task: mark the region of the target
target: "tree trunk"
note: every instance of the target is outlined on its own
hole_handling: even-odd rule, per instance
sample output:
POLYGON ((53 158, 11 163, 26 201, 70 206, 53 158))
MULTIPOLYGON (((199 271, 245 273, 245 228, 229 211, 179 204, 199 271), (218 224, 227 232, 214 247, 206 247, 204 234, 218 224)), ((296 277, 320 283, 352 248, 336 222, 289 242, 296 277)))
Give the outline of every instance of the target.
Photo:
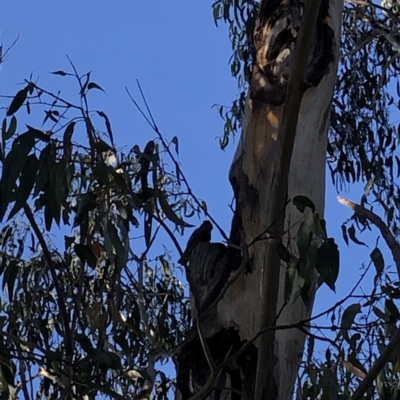
MULTIPOLYGON (((270 219, 271 190, 276 172, 281 141, 278 136, 286 96, 287 82, 293 59, 293 52, 303 10, 296 1, 261 1, 259 19, 255 34, 256 60, 243 123, 243 132, 230 170, 230 179, 236 199, 236 210, 231 230, 230 245, 226 250, 219 244, 202 244, 193 252, 187 272, 196 308, 196 322, 177 356, 178 380, 178 398, 225 399, 254 400, 260 340, 264 337, 272 342, 270 358, 273 367, 270 376, 265 370, 265 377, 270 383, 270 390, 261 398, 287 400, 291 397, 304 346, 304 334, 296 329, 279 330, 276 336, 274 329, 249 344, 259 332, 265 318, 269 321, 267 325, 291 325, 310 316, 316 287, 310 289, 310 303, 307 307, 300 297, 294 298, 298 282, 294 283, 290 302, 284 306, 285 267, 278 264, 265 275, 268 244, 282 241, 295 252, 298 222, 301 216, 293 206, 282 201, 282 212, 270 219), (267 294, 263 285, 265 276, 275 276, 274 281, 267 294), (269 237, 279 223, 286 237, 269 237), (267 316, 262 306, 264 296, 272 301, 267 316)), ((339 54, 342 0, 322 0, 312 39, 308 60, 305 85, 299 114, 287 188, 288 200, 298 195, 305 195, 314 202, 318 212, 322 215, 324 210, 326 141, 329 124, 331 101, 335 82, 339 54)))

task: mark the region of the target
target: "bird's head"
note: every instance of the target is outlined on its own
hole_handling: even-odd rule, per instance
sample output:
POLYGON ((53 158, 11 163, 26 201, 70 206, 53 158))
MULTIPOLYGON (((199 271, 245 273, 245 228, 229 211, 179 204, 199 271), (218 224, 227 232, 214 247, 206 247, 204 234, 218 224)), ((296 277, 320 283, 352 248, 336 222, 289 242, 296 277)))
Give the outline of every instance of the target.
POLYGON ((207 220, 206 220, 202 223, 201 228, 204 232, 211 232, 213 228, 213 226, 211 222, 207 220))

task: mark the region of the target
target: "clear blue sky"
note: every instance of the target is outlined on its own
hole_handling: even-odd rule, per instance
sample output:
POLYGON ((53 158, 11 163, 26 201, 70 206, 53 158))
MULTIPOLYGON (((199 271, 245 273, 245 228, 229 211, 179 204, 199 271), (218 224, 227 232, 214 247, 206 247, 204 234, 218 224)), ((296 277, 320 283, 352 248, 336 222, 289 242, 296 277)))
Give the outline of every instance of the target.
MULTIPOLYGON (((107 95, 97 92, 92 95, 92 105, 104 110, 111 119, 118 146, 130 148, 137 143, 142 145, 155 135, 133 107, 124 90, 127 85, 135 95, 135 80, 139 78, 161 131, 170 139, 177 134, 180 141, 180 161, 196 195, 206 200, 210 211, 228 233, 230 226, 231 212, 228 206, 233 196, 228 180, 228 171, 237 140, 224 151, 219 150, 218 138, 222 133, 223 123, 212 106, 216 103, 229 104, 237 95, 236 82, 231 76, 228 62, 231 52, 226 26, 215 27, 211 11, 211 2, 195 0, 147 1, 52 1, 48 0, 24 1, 18 0, 0 2, 0 30, 5 48, 20 34, 20 38, 0 70, 0 93, 15 94, 21 82, 32 73, 40 78, 41 85, 56 91, 60 89, 77 99, 77 90, 68 86, 69 80, 48 74, 52 71, 69 69, 66 54, 71 58, 81 73, 92 71, 92 79, 103 87, 107 95)), ((348 249, 341 238, 340 224, 352 214, 336 202, 336 194, 328 174, 327 184, 326 215, 329 234, 335 237, 340 248, 342 261, 337 295, 323 288, 319 293, 315 311, 320 311, 341 298, 357 280, 361 263, 369 261, 369 254, 374 245, 376 234, 360 238, 372 246, 368 251, 353 244, 348 249)), ((352 193, 352 199, 360 198, 362 187, 352 193)), ((186 238, 180 238, 182 244, 186 238)))

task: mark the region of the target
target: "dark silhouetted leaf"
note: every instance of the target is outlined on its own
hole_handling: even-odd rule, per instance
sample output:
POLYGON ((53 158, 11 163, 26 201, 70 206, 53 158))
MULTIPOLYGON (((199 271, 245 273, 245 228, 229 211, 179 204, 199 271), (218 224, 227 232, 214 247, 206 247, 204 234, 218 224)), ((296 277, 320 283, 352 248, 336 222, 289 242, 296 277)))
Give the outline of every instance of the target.
POLYGON ((51 72, 51 74, 63 76, 71 75, 63 71, 60 70, 58 71, 51 72))
POLYGON ((380 276, 381 276, 383 272, 385 267, 383 255, 378 247, 376 247, 371 253, 370 255, 371 259, 372 260, 376 270, 377 275, 380 276))
POLYGON ((19 110, 19 109, 23 104, 27 98, 28 94, 29 86, 28 86, 18 92, 17 93, 13 99, 9 107, 6 115, 9 116, 13 115, 13 114, 19 110))
POLYGON ((103 118, 105 122, 108 135, 111 143, 114 148, 115 148, 115 146, 113 134, 111 126, 111 124, 107 115, 102 111, 97 111, 98 115, 102 117, 103 118))
POLYGON ((124 246, 121 241, 118 235, 117 228, 113 225, 111 221, 107 220, 107 232, 109 236, 112 245, 115 249, 118 256, 121 261, 122 264, 125 264, 126 260, 126 252, 124 246))
POLYGON ((8 225, 7 225, 2 228, 0 235, 0 244, 4 250, 8 240, 11 236, 13 232, 13 230, 12 226, 8 225))
POLYGON ((121 369, 121 361, 117 354, 111 352, 103 351, 96 355, 96 359, 99 361, 100 365, 105 366, 111 369, 117 370, 121 369))
POLYGON ((387 321, 387 317, 385 313, 381 311, 378 307, 374 306, 372 307, 373 311, 376 316, 384 321, 387 321))
POLYGON ((355 243, 359 245, 363 245, 367 247, 368 246, 364 243, 358 240, 356 236, 355 235, 355 228, 356 227, 352 226, 348 229, 348 234, 350 239, 355 243))
POLYGON ((92 250, 87 245, 79 244, 75 244, 74 247, 75 252, 79 258, 83 261, 87 262, 87 263, 90 267, 95 268, 96 266, 97 260, 92 250))
POLYGON ((33 135, 28 132, 15 139, 11 150, 6 157, 3 164, 1 184, 1 198, 2 202, 1 207, 2 216, 4 216, 11 197, 12 191, 15 185, 15 183, 24 166, 28 156, 34 145, 35 141, 33 135))
POLYGON ((153 219, 151 214, 149 213, 145 213, 144 228, 144 235, 146 247, 148 247, 150 246, 152 227, 152 223, 153 219))
POLYGON ((79 343, 82 348, 87 354, 92 355, 94 354, 95 350, 91 342, 91 341, 86 335, 82 334, 76 334, 74 337, 75 340, 79 343))
POLYGON ((65 250, 68 250, 70 247, 75 241, 75 237, 73 236, 66 236, 65 234, 64 238, 65 250))
POLYGON ((335 284, 338 277, 339 271, 339 267, 340 259, 338 247, 335 242, 333 238, 329 238, 328 240, 322 244, 318 250, 316 262, 316 268, 320 275, 319 280, 320 284, 325 283, 331 290, 335 291, 335 284))
POLYGON ((104 152, 111 151, 112 149, 110 145, 109 145, 104 141, 100 139, 101 140, 97 141, 94 145, 94 148, 99 152, 104 152))
POLYGON ((24 206, 28 199, 31 193, 36 180, 36 176, 38 169, 39 161, 34 153, 29 155, 23 168, 21 172, 20 181, 19 187, 16 190, 16 200, 13 208, 7 218, 10 219, 24 206))
POLYGON ((157 193, 159 202, 162 209, 168 219, 177 225, 186 227, 190 227, 193 226, 189 224, 184 221, 176 215, 172 208, 169 204, 166 198, 165 192, 161 190, 160 189, 157 193))
POLYGON ((17 120, 15 116, 12 116, 9 126, 7 130, 8 131, 3 131, 3 136, 4 140, 8 140, 9 139, 15 134, 17 126, 17 120))
POLYGON ((19 269, 19 264, 17 260, 12 260, 6 267, 4 271, 4 274, 2 279, 3 283, 3 291, 5 287, 5 285, 7 285, 7 289, 10 301, 12 300, 15 281, 18 275, 19 269))
POLYGON ((386 299, 385 302, 385 308, 389 311, 390 315, 390 321, 393 322, 398 321, 400 317, 400 314, 398 309, 392 299, 386 299))
POLYGON ((351 305, 347 307, 342 316, 340 327, 345 330, 348 330, 354 322, 355 318, 357 314, 361 313, 361 305, 357 303, 351 305))
POLYGON ((100 90, 105 93, 106 93, 97 83, 93 82, 89 82, 87 86, 87 90, 96 89, 100 90))
POLYGON ((290 262, 291 258, 290 252, 287 249, 282 243, 278 243, 277 246, 278 256, 279 254, 280 259, 286 262, 286 263, 290 262))
POLYGON ((319 222, 318 215, 311 212, 302 223, 301 223, 297 233, 297 244, 299 252, 300 257, 302 260, 306 260, 309 247, 310 247, 313 236, 318 234, 320 230, 320 226, 319 222))
POLYGON ((298 195, 293 198, 293 205, 302 213, 304 213, 306 207, 309 207, 312 211, 314 214, 315 210, 315 206, 313 202, 307 197, 306 196, 298 195))
POLYGON ((71 158, 73 146, 72 143, 72 136, 74 131, 75 123, 76 122, 72 122, 67 125, 67 126, 64 132, 63 137, 63 148, 64 156, 65 160, 70 160, 71 158))
POLYGON ((50 142, 50 136, 49 134, 35 128, 31 126, 27 125, 26 126, 28 129, 28 133, 32 134, 35 138, 46 143, 50 142))
POLYGON ((343 224, 341 225, 342 235, 344 240, 347 246, 348 244, 349 246, 349 241, 347 233, 347 230, 345 224, 343 224))
POLYGON ((177 136, 174 136, 171 141, 175 146, 175 150, 178 155, 179 153, 179 141, 177 136))
POLYGON ((50 231, 51 229, 53 218, 55 221, 59 225, 60 220, 61 208, 57 200, 57 197, 52 186, 53 185, 48 185, 47 189, 43 196, 45 210, 44 208, 45 226, 47 231, 50 231))

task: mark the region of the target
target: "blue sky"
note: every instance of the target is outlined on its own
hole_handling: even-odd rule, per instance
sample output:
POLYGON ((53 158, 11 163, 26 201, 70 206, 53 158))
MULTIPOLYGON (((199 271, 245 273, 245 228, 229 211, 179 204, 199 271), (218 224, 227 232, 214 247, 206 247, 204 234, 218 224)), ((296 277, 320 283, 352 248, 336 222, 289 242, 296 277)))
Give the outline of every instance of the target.
MULTIPOLYGON (((231 214, 228 204, 232 201, 232 194, 228 179, 228 172, 237 141, 233 140, 224 152, 220 150, 218 140, 223 130, 223 123, 211 105, 218 103, 228 105, 237 95, 236 81, 230 76, 229 60, 231 49, 226 26, 216 28, 213 21, 210 2, 196 0, 148 1, 85 1, 69 0, 64 2, 47 0, 25 1, 1 1, 0 28, 5 49, 20 35, 19 39, 0 71, 0 93, 13 95, 19 88, 18 84, 33 73, 41 85, 77 99, 77 90, 67 79, 48 74, 52 71, 69 69, 67 54, 81 73, 92 71, 92 80, 101 85, 108 95, 97 92, 92 95, 92 106, 104 110, 110 117, 118 146, 130 148, 135 144, 142 145, 155 136, 134 108, 124 91, 126 85, 137 98, 135 79, 139 79, 159 127, 168 139, 178 135, 180 143, 180 159, 185 173, 196 195, 206 200, 210 212, 225 230, 229 233, 231 214)), ((348 248, 343 241, 340 229, 342 222, 351 215, 350 211, 337 203, 335 190, 328 175, 327 183, 326 214, 329 234, 335 238, 340 247, 342 260, 337 295, 324 288, 318 294, 315 311, 321 311, 346 294, 358 277, 361 263, 369 261, 369 254, 374 246, 376 234, 361 238, 371 246, 369 250, 353 245, 348 248)), ((350 197, 355 200, 360 196, 363 187, 359 186, 350 197)), ((183 245, 187 239, 178 238, 183 245)), ((215 233, 214 240, 221 239, 215 233)))

